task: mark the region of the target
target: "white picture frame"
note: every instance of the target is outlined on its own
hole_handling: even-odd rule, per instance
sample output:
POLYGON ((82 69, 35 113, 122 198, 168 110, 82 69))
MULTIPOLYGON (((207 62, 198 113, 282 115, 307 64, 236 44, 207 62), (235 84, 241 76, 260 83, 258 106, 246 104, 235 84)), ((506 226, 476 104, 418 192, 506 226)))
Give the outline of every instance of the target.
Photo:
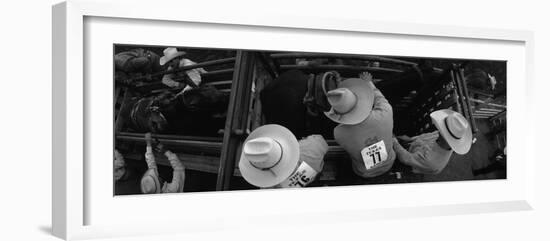
MULTIPOLYGON (((177 1, 127 2, 111 1, 107 2, 75 0, 53 6, 53 166, 52 223, 54 236, 70 239, 200 231, 267 224, 292 225, 297 223, 296 218, 308 218, 319 223, 359 220, 521 210, 531 210, 534 197, 534 128, 528 128, 521 133, 517 131, 520 125, 533 127, 524 116, 530 116, 534 110, 521 106, 532 106, 533 62, 533 32, 517 30, 504 30, 372 21, 368 22, 345 19, 319 18, 303 18, 281 14, 237 15, 188 11, 183 16, 178 9, 191 4, 177 1), (372 185, 368 186, 309 189, 297 192, 292 190, 241 191, 175 195, 164 195, 118 198, 110 204, 107 195, 95 201, 95 190, 104 183, 90 185, 86 180, 86 171, 103 167, 85 160, 85 156, 90 154, 85 142, 88 133, 87 118, 92 118, 86 99, 90 88, 99 89, 85 82, 85 68, 90 67, 85 55, 87 46, 85 33, 103 33, 101 28, 110 24, 115 27, 117 21, 121 23, 143 24, 153 22, 147 27, 162 34, 162 24, 169 24, 171 29, 194 24, 213 28, 212 36, 220 30, 256 36, 279 34, 304 35, 304 39, 311 38, 311 34, 338 38, 337 34, 364 37, 400 39, 442 42, 440 47, 454 45, 458 47, 472 43, 478 47, 495 48, 500 44, 511 54, 491 52, 495 57, 512 61, 515 67, 511 76, 518 77, 509 83, 509 136, 525 138, 521 140, 509 138, 510 145, 508 149, 510 174, 507 180, 497 181, 446 183, 428 183, 409 185, 372 185), (367 208, 355 199, 343 208, 327 207, 325 200, 303 208, 288 199, 310 200, 324 200, 328 195, 332 196, 331 202, 342 202, 345 198, 371 195, 383 198, 370 202, 367 208), (428 193, 449 192, 449 188, 457 191, 457 196, 447 195, 435 200, 428 194, 429 200, 411 198, 409 201, 384 199, 386 192, 403 194, 424 192, 428 193), (160 211, 167 223, 176 222, 180 225, 144 225, 141 219, 157 222, 162 218, 159 214, 151 213, 140 214, 139 220, 132 216, 131 208, 160 204, 166 207, 160 211), (259 209, 265 200, 278 200, 278 207, 270 209, 259 209), (86 29, 86 20, 106 19, 92 29, 86 29), (214 207, 221 197, 233 210, 214 207), (183 202, 195 208, 180 211, 172 210, 183 202), (91 222, 89 216, 103 217, 91 222), (487 196, 488 190, 493 190, 495 195, 487 196), (110 212, 112 222, 105 221, 110 212), (210 208, 202 210, 195 205, 210 208), (119 210, 127 205, 129 210, 119 210), (114 208, 121 213, 112 213, 114 208)), ((143 44, 178 45, 178 36, 173 39, 144 39, 134 42, 143 44)), ((240 38, 233 42, 221 43, 231 48, 263 48, 262 43, 244 46, 240 38)), ((394 53, 415 55, 414 50, 401 51, 397 48, 394 53)), ((100 35, 106 37, 103 41, 109 42, 112 36, 100 35)), ((309 50, 319 50, 314 43, 309 50)), ((462 57, 476 57, 465 52, 462 57)), ((208 32, 208 27, 197 31, 208 32)), ((360 51, 373 51, 366 48, 360 51)))

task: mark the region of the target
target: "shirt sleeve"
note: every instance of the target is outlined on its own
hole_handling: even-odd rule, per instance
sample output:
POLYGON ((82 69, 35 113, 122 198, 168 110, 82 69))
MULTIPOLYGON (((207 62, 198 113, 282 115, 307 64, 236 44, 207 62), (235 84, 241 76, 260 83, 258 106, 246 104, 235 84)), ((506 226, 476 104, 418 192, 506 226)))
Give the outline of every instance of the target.
POLYGON ((171 183, 172 185, 176 185, 177 189, 178 189, 177 192, 183 191, 185 180, 185 169, 178 157, 174 154, 168 157, 168 158, 170 162, 173 169, 173 177, 171 183))
POLYGON ((178 158, 176 154, 170 151, 166 151, 166 153, 165 154, 169 161, 171 165, 175 172, 177 170, 180 171, 184 171, 185 169, 179 158, 178 158))
POLYGON ((374 86, 374 84, 370 85, 373 87, 374 93, 374 101, 373 110, 379 111, 383 113, 392 114, 392 108, 390 104, 381 92, 381 91, 374 86))
POLYGON ((300 160, 304 161, 318 173, 320 173, 324 166, 324 157, 328 150, 328 145, 324 138, 320 135, 311 135, 299 141, 300 151, 300 160))
POLYGON ((152 147, 148 145, 146 148, 145 159, 147 163, 149 169, 156 169, 157 167, 155 160, 155 157, 153 153, 152 147))

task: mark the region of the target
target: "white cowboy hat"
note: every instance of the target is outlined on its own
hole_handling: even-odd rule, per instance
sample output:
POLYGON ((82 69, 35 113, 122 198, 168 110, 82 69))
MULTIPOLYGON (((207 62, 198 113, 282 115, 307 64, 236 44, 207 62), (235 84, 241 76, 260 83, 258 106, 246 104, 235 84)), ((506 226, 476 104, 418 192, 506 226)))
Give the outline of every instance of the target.
POLYGON ((167 63, 171 60, 179 56, 186 54, 186 52, 182 51, 178 51, 177 49, 173 47, 168 47, 170 48, 166 48, 163 52, 164 54, 165 55, 160 58, 160 65, 163 65, 167 63))
POLYGON ((451 110, 445 109, 435 111, 430 114, 432 121, 443 137, 452 149, 455 152, 459 154, 466 154, 470 149, 472 142, 472 131, 470 125, 464 116, 457 112, 451 110))
POLYGON ((140 183, 142 193, 147 194, 149 194, 160 193, 162 188, 159 179, 156 169, 148 169, 143 176, 140 183))
POLYGON ((324 112, 327 117, 335 122, 347 125, 354 125, 360 123, 368 117, 373 107, 374 97, 374 90, 365 80, 357 78, 350 78, 343 81, 339 84, 337 89, 331 90, 326 93, 327 99, 332 107, 328 112, 324 112))
POLYGON ((294 135, 286 128, 281 125, 270 124, 259 127, 252 132, 245 141, 243 147, 239 163, 239 169, 244 179, 251 184, 260 187, 272 187, 282 182, 290 176, 296 168, 298 164, 300 153, 299 143, 294 135))

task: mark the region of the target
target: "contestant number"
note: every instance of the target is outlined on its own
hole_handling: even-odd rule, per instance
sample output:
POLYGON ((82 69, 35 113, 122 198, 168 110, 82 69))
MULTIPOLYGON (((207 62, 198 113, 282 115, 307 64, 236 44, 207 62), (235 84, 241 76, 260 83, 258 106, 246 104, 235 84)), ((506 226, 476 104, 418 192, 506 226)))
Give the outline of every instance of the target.
POLYGON ((308 185, 308 184, 312 182, 317 174, 317 172, 305 162, 302 162, 295 172, 286 180, 282 183, 281 182, 281 187, 287 188, 288 187, 304 187, 308 185))
POLYGON ((361 153, 365 166, 367 170, 373 168, 383 162, 386 161, 387 157, 387 153, 384 142, 383 140, 376 143, 366 147, 361 151, 361 153))

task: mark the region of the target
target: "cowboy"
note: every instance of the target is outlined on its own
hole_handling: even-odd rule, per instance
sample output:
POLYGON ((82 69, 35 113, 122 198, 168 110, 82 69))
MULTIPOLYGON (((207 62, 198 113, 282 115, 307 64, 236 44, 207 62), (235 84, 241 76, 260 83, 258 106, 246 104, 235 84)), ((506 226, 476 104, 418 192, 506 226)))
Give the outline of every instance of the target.
POLYGON ((239 169, 244 179, 251 184, 261 188, 269 188, 304 187, 314 181, 316 177, 322 170, 324 165, 323 158, 328 150, 328 145, 321 135, 316 135, 309 136, 302 140, 298 141, 294 135, 286 128, 282 126, 274 124, 269 124, 257 128, 247 138, 244 143, 239 163, 239 169))
MULTIPOLYGON (((185 71, 185 75, 181 74, 181 72, 165 74, 162 79, 162 83, 170 87, 178 89, 183 88, 182 94, 193 87, 186 84, 187 77, 196 86, 200 85, 201 81, 201 74, 208 72, 202 68, 196 68, 185 71)), ((160 66, 168 65, 167 70, 171 70, 191 65, 195 65, 196 63, 188 59, 181 57, 187 53, 183 51, 178 51, 176 48, 170 47, 163 51, 164 55, 160 59, 160 66)))
POLYGON ((173 175, 172 182, 169 183, 165 182, 161 187, 161 179, 159 175, 153 151, 151 135, 150 133, 145 133, 145 139, 147 144, 146 149, 145 158, 147 163, 148 169, 143 176, 140 183, 142 193, 146 194, 161 193, 176 193, 183 192, 185 177, 185 168, 175 153, 168 150, 165 151, 161 143, 156 148, 167 157, 173 169, 173 175))
POLYGON ((410 143, 408 150, 402 147, 396 138, 394 138, 394 149, 399 160, 403 163, 412 167, 414 173, 429 174, 439 174, 447 165, 453 152, 461 155, 465 154, 469 151, 472 144, 472 130, 467 120, 461 114, 451 110, 444 109, 435 111, 430 114, 433 123, 437 129, 436 131, 419 135, 411 138, 406 136, 400 138, 410 143))
POLYGON ((126 166, 124 158, 118 151, 118 150, 115 149, 114 152, 114 178, 115 182, 119 181, 120 180, 125 176, 126 172, 126 166))
POLYGON ((393 116, 392 108, 384 96, 375 86, 372 81, 372 75, 366 71, 360 78, 351 78, 343 80, 338 84, 338 88, 326 91, 326 96, 332 108, 324 114, 333 121, 340 124, 334 128, 334 136, 336 141, 350 156, 352 160, 352 170, 359 176, 366 178, 375 177, 387 172, 392 166, 395 159, 395 153, 392 146, 393 116))

